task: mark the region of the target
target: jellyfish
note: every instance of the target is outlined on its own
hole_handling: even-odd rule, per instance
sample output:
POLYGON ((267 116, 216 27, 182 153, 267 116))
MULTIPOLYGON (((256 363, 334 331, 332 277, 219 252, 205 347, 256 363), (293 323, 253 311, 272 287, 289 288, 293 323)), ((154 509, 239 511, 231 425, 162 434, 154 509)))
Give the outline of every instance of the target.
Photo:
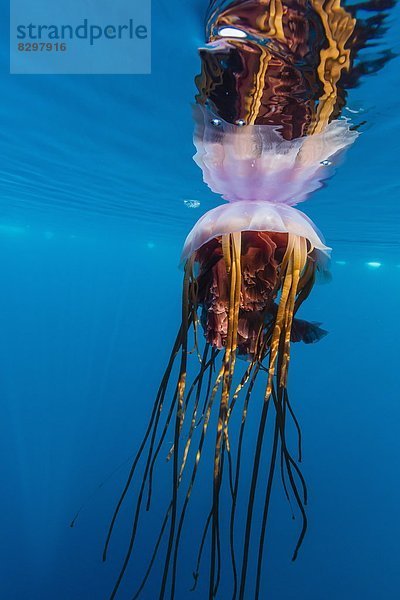
POLYGON ((293 3, 285 0, 238 0, 234 2, 211 2, 207 16, 206 43, 200 50, 201 74, 195 79, 198 91, 194 108, 196 161, 208 186, 221 203, 202 215, 186 238, 181 259, 184 274, 180 326, 152 408, 149 422, 110 523, 103 556, 106 560, 115 525, 122 506, 135 481, 134 515, 126 554, 110 598, 115 599, 136 545, 142 513, 151 508, 157 465, 171 437, 166 457, 171 466, 171 479, 164 512, 147 568, 133 598, 139 598, 161 553, 160 599, 176 597, 179 575, 181 542, 191 498, 197 484, 200 467, 209 473, 210 504, 199 540, 197 558, 193 573, 195 590, 204 560, 204 548, 208 547, 208 599, 216 598, 228 556, 233 598, 246 598, 250 560, 255 566, 254 597, 260 598, 265 540, 272 488, 277 470, 289 505, 302 519, 292 557, 295 561, 307 530, 307 488, 301 469, 301 430, 287 391, 292 343, 316 343, 327 334, 320 324, 298 318, 297 312, 314 289, 315 282, 329 280, 329 248, 314 223, 297 206, 323 185, 347 148, 358 138, 357 127, 341 115, 355 55, 353 49, 362 47, 363 39, 353 11, 346 10, 338 0, 293 3), (248 490, 240 487, 247 419, 250 404, 258 420, 248 490), (287 440, 287 429, 290 420, 297 431, 296 454, 287 440), (255 523, 255 500, 262 495, 262 521, 255 523), (212 447, 213 461, 203 462, 207 445, 212 447), (245 496, 245 508, 238 519, 239 495, 245 496), (221 500, 224 488, 228 491, 229 503, 221 500), (228 529, 221 523, 221 514, 228 517, 228 529), (267 457, 268 469, 260 469, 267 457), (135 479, 141 464, 142 476, 135 479))
MULTIPOLYGON (((165 534, 168 539, 160 597, 175 597, 179 545, 188 506, 197 475, 213 412, 217 413, 212 477, 213 497, 199 549, 198 565, 193 575, 197 581, 202 552, 207 535, 211 536, 210 598, 216 596, 221 565, 220 498, 225 466, 228 461, 232 503, 231 514, 230 550, 236 593, 244 597, 254 503, 268 412, 275 411, 275 433, 265 503, 265 513, 259 539, 259 578, 260 574, 269 498, 278 452, 287 496, 290 487, 303 518, 303 523, 294 555, 295 559, 306 529, 306 487, 302 474, 286 443, 285 431, 288 414, 298 424, 287 395, 287 383, 291 341, 314 343, 327 334, 319 325, 295 318, 296 313, 311 291, 317 276, 325 277, 329 251, 311 222, 302 212, 290 206, 254 201, 239 201, 215 207, 200 219, 189 235, 183 248, 184 274, 181 325, 153 409, 149 425, 112 521, 105 549, 105 556, 118 513, 125 498, 140 459, 144 455, 144 473, 138 494, 129 549, 113 594, 117 591, 133 550, 140 515, 144 503, 150 506, 155 465, 169 430, 173 428, 173 443, 168 456, 173 463, 171 494, 148 573, 165 534), (242 446, 247 412, 256 380, 262 375, 265 381, 263 396, 259 401, 260 419, 248 505, 242 564, 239 572, 233 543, 242 446), (229 427, 231 416, 235 409, 242 412, 236 460, 232 459, 229 427), (173 398, 166 408, 166 393, 175 361, 179 362, 176 382, 172 384, 173 398), (198 362, 198 373, 188 382, 188 363, 191 359, 198 362), (184 485, 183 497, 179 504, 178 497, 184 485), (237 381, 238 358, 240 375, 237 381), (168 577, 171 589, 167 590, 168 577)), ((147 576, 138 590, 143 589, 147 576)))

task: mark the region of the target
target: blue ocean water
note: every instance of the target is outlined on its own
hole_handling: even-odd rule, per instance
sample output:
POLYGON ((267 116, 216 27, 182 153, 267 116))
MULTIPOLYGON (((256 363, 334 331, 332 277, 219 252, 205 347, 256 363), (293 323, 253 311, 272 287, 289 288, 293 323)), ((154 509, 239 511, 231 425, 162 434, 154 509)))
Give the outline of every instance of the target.
MULTIPOLYGON (((0 597, 6 600, 80 600, 108 598, 124 555, 132 517, 129 503, 121 518, 105 565, 100 558, 108 523, 144 428, 178 328, 182 279, 178 264, 183 240, 195 220, 216 202, 193 161, 191 102, 195 91, 193 79, 199 68, 197 48, 202 43, 205 2, 197 0, 186 7, 175 1, 153 3, 153 67, 152 76, 12 76, 8 75, 7 18, 2 23, 0 126, 0 244, 2 293, 0 297, 1 493, 0 597), (83 503, 84 507, 73 529, 68 524, 83 503), (183 201, 197 199, 199 208, 188 208, 183 201)), ((349 93, 348 115, 355 111, 368 122, 333 179, 302 208, 317 223, 333 250, 332 283, 316 287, 300 313, 303 318, 321 322, 330 334, 317 345, 294 347, 290 376, 290 395, 302 428, 304 448, 303 470, 309 487, 309 530, 297 562, 290 561, 298 532, 277 479, 272 502, 265 559, 264 598, 279 600, 396 599, 400 588, 398 552, 400 487, 398 479, 400 399, 397 369, 398 301, 400 288, 398 155, 399 151, 398 58, 349 93)), ((188 594, 192 583, 192 541, 202 534, 201 508, 209 505, 211 479, 205 471, 194 493, 180 560, 179 599, 206 597, 206 581, 199 583, 198 594, 188 594)), ((130 599, 147 564, 150 537, 159 529, 155 518, 145 514, 135 553, 119 597, 130 599)), ((384 46, 398 51, 399 6, 390 12, 384 46)), ((157 472, 159 495, 153 498, 153 514, 160 514, 163 486, 168 485, 168 466, 161 462, 157 472)), ((142 596, 148 600, 159 597, 157 572, 142 596)), ((249 414, 249 429, 256 434, 256 415, 249 414)), ((251 454, 245 456, 245 477, 250 475, 251 454)))

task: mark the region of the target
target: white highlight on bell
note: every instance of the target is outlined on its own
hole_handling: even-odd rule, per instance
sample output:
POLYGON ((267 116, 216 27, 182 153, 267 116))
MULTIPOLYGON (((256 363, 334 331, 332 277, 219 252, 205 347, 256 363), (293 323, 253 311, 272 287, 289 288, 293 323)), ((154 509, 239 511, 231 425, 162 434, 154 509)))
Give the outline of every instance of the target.
POLYGON ((238 38, 246 38, 247 36, 246 32, 242 30, 230 27, 222 27, 218 32, 219 36, 223 37, 238 38))
POLYGON ((383 265, 382 264, 381 262, 373 261, 369 261, 371 262, 367 262, 366 265, 367 266, 374 269, 379 268, 383 265))

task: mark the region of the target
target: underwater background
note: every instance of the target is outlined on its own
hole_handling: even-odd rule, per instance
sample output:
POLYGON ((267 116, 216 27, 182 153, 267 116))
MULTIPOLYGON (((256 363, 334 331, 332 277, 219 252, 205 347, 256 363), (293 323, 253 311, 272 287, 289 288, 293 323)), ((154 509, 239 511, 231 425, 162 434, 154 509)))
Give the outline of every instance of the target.
MULTIPOLYGON (((183 239, 198 217, 217 203, 193 161, 191 104, 195 93, 193 80, 199 69, 197 49, 202 43, 206 1, 186 3, 153 1, 153 64, 151 76, 12 76, 8 74, 8 19, 1 21, 0 174, 0 384, 1 543, 0 596, 4 600, 105 599, 111 591, 126 545, 132 517, 129 505, 123 512, 106 564, 100 558, 109 520, 144 428, 178 328, 183 274, 178 265, 183 239), (84 507, 72 529, 69 524, 83 503, 84 507)), ((265 552, 263 595, 272 600, 394 599, 399 597, 399 502, 400 413, 398 371, 400 265, 399 140, 398 57, 350 91, 344 115, 367 123, 334 177, 301 208, 316 222, 333 250, 332 283, 317 286, 298 316, 321 323, 330 334, 317 345, 294 347, 288 387, 303 433, 303 470, 309 489, 309 530, 296 563, 290 561, 298 530, 276 478, 265 552)), ((203 522, 196 513, 209 502, 210 473, 205 472, 206 458, 186 526, 180 562, 179 599, 206 597, 206 575, 193 595, 191 541, 201 536, 203 522)), ((131 598, 147 565, 147 554, 139 550, 135 553, 119 597, 131 598)), ((400 9, 397 5, 387 19, 388 31, 377 47, 399 51, 400 9)), ((143 548, 158 528, 151 516, 144 515, 137 548, 143 548)), ((142 597, 157 598, 158 578, 155 572, 142 597)), ((170 481, 161 461, 157 474, 159 492, 170 481)), ((252 457, 245 457, 243 469, 250 471, 252 457)), ((154 496, 152 514, 156 513, 160 494, 154 496)), ((257 423, 250 415, 249 427, 256 431, 257 423)))

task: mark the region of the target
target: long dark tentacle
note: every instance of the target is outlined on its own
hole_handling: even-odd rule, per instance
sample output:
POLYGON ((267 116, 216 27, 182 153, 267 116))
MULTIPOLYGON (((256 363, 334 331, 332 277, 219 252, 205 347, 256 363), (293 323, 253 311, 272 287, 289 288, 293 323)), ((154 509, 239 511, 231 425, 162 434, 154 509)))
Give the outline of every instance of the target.
MULTIPOLYGON (((209 514, 204 528, 200 546, 195 570, 193 573, 194 580, 194 584, 190 591, 194 591, 197 585, 199 574, 200 565, 202 554, 204 547, 206 537, 210 524, 213 512, 212 508, 209 514)), ((246 395, 244 404, 246 408, 244 408, 244 413, 242 416, 242 423, 241 434, 239 442, 239 446, 241 447, 241 440, 243 439, 244 423, 250 396, 255 382, 256 372, 254 372, 246 395)), ((237 495, 237 489, 239 480, 240 460, 240 453, 238 459, 236 463, 235 480, 234 489, 236 488, 235 494, 237 495)), ((258 371, 259 365, 258 365, 256 370, 258 371)), ((231 537, 233 543, 233 534, 231 537)), ((232 547, 232 553, 233 551, 233 546, 232 547)))
MULTIPOLYGON (((202 380, 204 375, 209 368, 210 371, 209 380, 207 388, 208 395, 210 391, 210 379, 212 372, 213 364, 217 353, 211 353, 211 357, 207 362, 207 357, 209 349, 209 345, 207 344, 204 350, 201 363, 203 368, 193 381, 185 402, 186 408, 192 392, 197 384, 195 407, 198 405, 201 393, 202 385, 202 380)), ((157 539, 153 554, 147 570, 139 588, 134 596, 134 600, 139 597, 145 585, 155 561, 156 556, 171 512, 172 502, 171 502, 168 508, 162 524, 161 530, 157 539)), ((160 448, 160 444, 164 440, 162 439, 166 432, 164 427, 163 434, 153 458, 153 465, 160 448)), ((183 463, 181 464, 181 470, 182 472, 183 463)), ((192 415, 192 424, 194 420, 192 415)), ((178 530, 178 536, 179 534, 179 528, 178 530)))
POLYGON ((113 514, 109 528, 103 552, 103 562, 107 557, 107 553, 112 533, 120 510, 131 483, 139 461, 152 431, 154 431, 155 422, 159 417, 164 399, 169 379, 175 359, 180 349, 182 342, 182 326, 181 326, 174 344, 167 367, 160 385, 153 407, 147 430, 135 457, 125 485, 113 514))
MULTIPOLYGON (((193 466, 192 471, 187 490, 180 518, 180 528, 182 528, 187 507, 196 478, 200 461, 205 440, 213 404, 220 385, 223 373, 223 369, 220 369, 220 371, 213 386, 211 393, 209 396, 206 410, 204 416, 204 421, 202 431, 199 442, 194 465, 193 466)), ((176 576, 176 570, 173 574, 173 578, 172 582, 175 586, 174 580, 176 576)), ((209 393, 209 386, 207 391, 209 393)))
POLYGON ((88 495, 85 501, 81 505, 70 522, 70 527, 73 529, 81 513, 86 507, 87 505, 104 486, 124 467, 129 463, 131 463, 132 459, 135 455, 132 455, 127 458, 110 472, 88 495))
POLYGON ((257 438, 251 483, 250 488, 247 512, 242 562, 239 593, 239 599, 244 600, 245 587, 249 555, 251 529, 254 505, 256 489, 264 435, 270 401, 270 397, 265 396, 263 404, 257 438))
POLYGON ((178 395, 178 389, 176 388, 167 416, 163 429, 162 433, 152 458, 149 470, 148 483, 148 490, 146 507, 146 511, 149 511, 150 509, 152 495, 153 481, 153 475, 156 462, 163 443, 169 427, 173 414, 175 408, 178 395))
POLYGON ((265 393, 257 438, 247 512, 240 582, 239 599, 244 600, 251 534, 254 504, 264 435, 270 401, 274 391, 274 381, 278 364, 279 379, 278 386, 282 385, 287 369, 289 354, 290 335, 288 336, 287 327, 291 325, 289 318, 291 305, 295 296, 295 288, 299 271, 298 265, 301 260, 301 241, 293 236, 289 235, 286 251, 282 263, 282 290, 271 338, 269 343, 270 351, 267 386, 265 393), (282 362, 285 362, 285 373, 282 372, 282 362))
POLYGON ((285 468, 285 456, 283 448, 281 446, 280 455, 280 467, 281 479, 285 495, 286 498, 290 509, 292 520, 295 520, 295 516, 292 505, 286 481, 285 468))
MULTIPOLYGON (((179 546, 184 520, 190 497, 190 493, 186 495, 179 519, 176 536, 173 560, 171 583, 171 598, 174 598, 176 583, 177 562, 178 556, 179 546)), ((181 478, 192 437, 195 427, 197 412, 202 386, 202 379, 201 377, 197 390, 195 402, 193 410, 192 417, 188 439, 185 449, 185 453, 183 458, 179 477, 181 478)), ((212 365, 214 360, 215 355, 213 352, 209 363, 212 365)), ((207 395, 210 391, 210 382, 207 387, 207 395)), ((208 353, 208 343, 206 347, 208 353)))
MULTIPOLYGON (((213 596, 215 597, 217 595, 221 577, 221 548, 220 529, 220 525, 218 520, 216 527, 216 546, 217 550, 216 557, 216 576, 214 584, 213 596)), ((223 442, 222 449, 221 457, 220 474, 220 481, 221 481, 220 485, 222 485, 222 481, 224 466, 225 452, 226 448, 225 446, 225 442, 223 442)))
POLYGON ((262 561, 266 530, 267 520, 270 503, 271 494, 277 454, 279 437, 279 426, 276 418, 275 422, 273 443, 266 491, 264 501, 264 505, 260 536, 259 543, 256 578, 255 600, 259 599, 261 577, 262 561))
POLYGON ((192 268, 192 264, 188 262, 185 268, 185 277, 183 289, 182 314, 182 347, 180 371, 178 386, 178 403, 175 422, 173 469, 172 496, 171 519, 169 536, 159 599, 163 600, 165 594, 175 533, 178 498, 179 474, 179 440, 182 423, 183 415, 187 365, 187 328, 189 320, 188 307, 190 288, 190 280, 192 268))
POLYGON ((258 361, 253 372, 246 394, 243 406, 241 424, 239 433, 237 455, 236 462, 234 483, 232 503, 230 518, 230 546, 231 562, 234 580, 233 599, 234 600, 236 599, 238 583, 238 578, 234 542, 235 519, 236 513, 238 490, 239 485, 242 451, 244 433, 248 408, 252 392, 256 379, 258 373, 261 367, 261 362, 258 361))
POLYGON ((206 395, 205 396, 204 402, 200 417, 196 424, 196 428, 200 425, 203 420, 205 415, 209 397, 212 381, 212 375, 214 371, 215 373, 215 359, 218 354, 219 350, 217 350, 213 347, 211 358, 214 358, 212 368, 209 373, 208 386, 208 390, 206 395))
POLYGON ((227 448, 228 469, 229 479, 229 488, 232 502, 233 502, 234 494, 234 479, 233 466, 233 462, 231 450, 227 448))
POLYGON ((193 573, 194 582, 193 586, 189 591, 195 591, 197 584, 198 580, 201 561, 203 551, 206 538, 211 521, 212 515, 213 513, 212 508, 206 520, 202 535, 201 542, 199 548, 195 571, 193 573))
POLYGON ((152 436, 150 444, 150 447, 146 463, 143 477, 136 503, 136 507, 129 544, 122 567, 110 597, 110 600, 114 599, 116 595, 123 578, 132 553, 136 536, 141 509, 144 492, 152 456, 151 450, 154 444, 157 428, 156 424, 152 436))
MULTIPOLYGON (((148 495, 146 510, 149 510, 151 501, 152 489, 152 484, 155 465, 160 451, 165 438, 172 418, 173 410, 176 403, 172 403, 160 438, 152 460, 149 474, 148 495)), ((185 411, 187 407, 194 389, 197 384, 197 391, 196 395, 198 396, 201 390, 202 381, 204 373, 212 366, 212 358, 207 362, 207 357, 209 346, 206 344, 204 351, 203 360, 201 364, 201 368, 199 373, 193 381, 188 393, 185 403, 185 411)), ((176 400, 177 392, 176 390, 174 401, 176 400)))
POLYGON ((283 398, 284 396, 284 388, 278 388, 278 400, 276 403, 276 409, 278 414, 280 426, 282 446, 285 461, 287 468, 294 469, 301 483, 302 493, 303 498, 302 502, 305 506, 307 503, 307 497, 308 495, 306 483, 303 474, 293 458, 288 449, 286 441, 286 421, 285 406, 283 398))
POLYGON ((215 575, 217 551, 220 536, 219 527, 219 503, 222 480, 222 454, 227 432, 226 428, 227 422, 231 384, 236 360, 237 336, 241 288, 241 233, 234 233, 227 236, 222 236, 223 253, 230 284, 230 293, 227 337, 223 363, 223 384, 218 419, 214 459, 213 495, 212 539, 209 587, 209 599, 213 600, 216 582, 215 575))
MULTIPOLYGON (((278 391, 273 396, 277 417, 277 422, 279 427, 281 444, 284 454, 286 469, 292 491, 302 517, 302 526, 292 558, 293 561, 296 560, 298 552, 300 548, 307 530, 307 518, 304 506, 307 502, 307 487, 303 476, 301 472, 288 450, 286 442, 285 427, 284 399, 285 391, 284 387, 278 386, 278 391), (300 480, 302 486, 303 498, 301 498, 296 481, 293 474, 292 467, 294 468, 300 480)), ((278 382, 280 379, 281 361, 279 359, 278 366, 278 382)))
POLYGON ((156 541, 151 559, 148 567, 141 583, 132 600, 137 600, 142 592, 150 574, 154 564, 159 548, 161 542, 168 522, 170 511, 173 503, 170 503, 163 520, 160 532, 156 541))
POLYGON ((298 436, 298 462, 302 462, 302 435, 300 426, 297 418, 293 410, 290 401, 289 403, 289 398, 287 390, 285 388, 284 393, 284 401, 290 413, 296 428, 298 436))
MULTIPOLYGON (((286 399, 288 398, 287 389, 279 384, 282 379, 281 375, 283 350, 278 353, 278 359, 276 379, 278 389, 277 393, 273 384, 272 389, 272 396, 276 411, 273 446, 271 455, 269 472, 265 497, 259 544, 257 564, 256 583, 255 600, 258 600, 260 592, 262 563, 266 529, 273 480, 278 449, 278 442, 280 437, 281 443, 281 455, 286 465, 291 487, 297 502, 300 498, 291 469, 292 462, 294 462, 287 449, 285 432, 286 428, 286 399)), ((283 469, 283 463, 281 460, 282 479, 286 496, 291 507, 290 497, 287 489, 283 469)), ((300 543, 296 547, 296 555, 305 533, 303 519, 303 526, 300 543)), ((305 515, 303 506, 301 504, 300 508, 304 520, 305 515)), ((306 491, 304 479, 301 478, 302 483, 306 491)))
MULTIPOLYGON (((196 378, 197 385, 195 401, 193 407, 191 420, 184 451, 179 477, 179 481, 181 481, 190 449, 194 432, 196 427, 196 423, 199 403, 202 391, 204 374, 205 374, 208 368, 210 368, 210 374, 212 374, 212 368, 215 355, 212 354, 211 359, 206 363, 209 349, 209 344, 206 344, 204 351, 202 362, 205 367, 201 369, 200 373, 196 378)), ((207 395, 209 395, 210 387, 208 384, 207 389, 207 395)))

